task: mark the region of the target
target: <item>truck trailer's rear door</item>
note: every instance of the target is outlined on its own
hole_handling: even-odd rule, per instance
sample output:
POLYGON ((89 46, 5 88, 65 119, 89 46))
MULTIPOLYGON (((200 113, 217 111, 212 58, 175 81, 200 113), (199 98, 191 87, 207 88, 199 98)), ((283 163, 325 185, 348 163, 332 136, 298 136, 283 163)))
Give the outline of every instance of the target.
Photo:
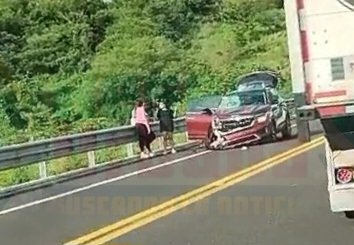
MULTIPOLYGON (((300 42, 292 41, 289 47, 290 51, 299 48, 291 46, 301 45, 301 53, 303 73, 303 79, 295 82, 301 83, 305 83, 304 89, 306 94, 308 103, 317 105, 330 103, 345 102, 354 100, 354 6, 354 0, 285 0, 284 5, 296 3, 296 8, 285 8, 288 16, 292 15, 296 12, 299 26, 298 30, 294 30, 294 25, 288 24, 288 33, 299 32, 300 42)), ((293 60, 290 62, 297 62, 293 60)))

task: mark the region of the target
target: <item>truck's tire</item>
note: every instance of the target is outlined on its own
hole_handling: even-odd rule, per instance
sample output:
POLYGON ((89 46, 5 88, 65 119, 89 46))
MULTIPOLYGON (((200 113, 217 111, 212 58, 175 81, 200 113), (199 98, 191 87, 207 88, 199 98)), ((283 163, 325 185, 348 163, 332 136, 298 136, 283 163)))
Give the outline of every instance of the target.
POLYGON ((354 219, 354 211, 346 211, 344 212, 346 217, 346 218, 350 219, 354 219))

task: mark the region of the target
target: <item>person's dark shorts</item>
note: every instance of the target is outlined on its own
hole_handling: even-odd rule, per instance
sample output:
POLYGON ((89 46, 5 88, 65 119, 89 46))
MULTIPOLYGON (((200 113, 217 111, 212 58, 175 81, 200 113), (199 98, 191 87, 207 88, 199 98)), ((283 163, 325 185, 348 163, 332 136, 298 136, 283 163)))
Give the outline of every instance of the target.
POLYGON ((174 127, 173 123, 169 122, 171 123, 168 123, 160 122, 160 131, 161 133, 166 132, 172 132, 174 131, 174 127))
POLYGON ((162 131, 162 135, 164 139, 172 139, 173 137, 173 132, 169 131, 162 131))

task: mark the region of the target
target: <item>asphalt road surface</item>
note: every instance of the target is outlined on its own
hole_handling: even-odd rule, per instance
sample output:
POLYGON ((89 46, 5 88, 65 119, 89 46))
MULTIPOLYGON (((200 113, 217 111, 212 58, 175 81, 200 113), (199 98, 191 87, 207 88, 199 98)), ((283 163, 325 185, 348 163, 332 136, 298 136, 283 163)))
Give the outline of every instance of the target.
POLYGON ((297 245, 323 245, 352 244, 353 234, 353 224, 341 215, 331 213, 328 198, 326 176, 326 169, 322 162, 324 151, 323 147, 317 147, 316 149, 297 157, 283 164, 265 172, 201 201, 197 204, 183 209, 113 240, 105 244, 121 244, 168 245, 193 244, 198 245, 209 244, 242 245, 249 244, 272 245, 276 244, 297 245), (292 175, 292 164, 298 165, 297 174, 292 175))
POLYGON ((266 245, 283 244, 322 244, 352 244, 353 224, 339 214, 332 214, 329 208, 323 146, 318 144, 308 151, 304 148, 298 149, 300 144, 296 139, 252 147, 246 150, 239 149, 213 152, 198 152, 188 151, 169 156, 149 160, 141 163, 123 167, 109 172, 87 177, 9 198, 0 200, 0 230, 1 244, 12 245, 28 244, 45 245, 79 244, 77 238, 86 239, 92 235, 93 241, 80 244, 96 244, 116 245, 141 244, 147 245, 188 244, 262 244, 266 245), (158 206, 165 207, 160 211, 151 213, 158 206), (138 175, 134 173, 145 169, 145 173, 138 175), (194 200, 192 204, 183 206, 186 202, 194 200), (232 179, 219 180, 232 175, 232 179), (184 199, 174 203, 180 196, 184 199), (193 192, 197 187, 200 192, 193 192), (289 152, 279 156, 284 151, 289 152), (167 205, 170 199, 171 205, 167 205), (106 181, 112 179, 116 181, 106 181))

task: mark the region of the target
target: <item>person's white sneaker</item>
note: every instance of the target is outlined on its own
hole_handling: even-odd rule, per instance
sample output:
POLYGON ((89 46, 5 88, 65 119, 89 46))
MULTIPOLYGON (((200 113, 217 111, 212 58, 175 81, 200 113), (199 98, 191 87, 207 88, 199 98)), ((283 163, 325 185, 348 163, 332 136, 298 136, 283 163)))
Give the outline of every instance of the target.
POLYGON ((149 152, 149 157, 154 157, 155 155, 152 151, 150 154, 149 152))
POLYGON ((142 152, 141 154, 140 152, 140 157, 141 159, 145 159, 149 157, 149 155, 147 155, 147 154, 142 152))
POLYGON ((172 154, 176 154, 176 150, 173 148, 171 151, 172 154))

